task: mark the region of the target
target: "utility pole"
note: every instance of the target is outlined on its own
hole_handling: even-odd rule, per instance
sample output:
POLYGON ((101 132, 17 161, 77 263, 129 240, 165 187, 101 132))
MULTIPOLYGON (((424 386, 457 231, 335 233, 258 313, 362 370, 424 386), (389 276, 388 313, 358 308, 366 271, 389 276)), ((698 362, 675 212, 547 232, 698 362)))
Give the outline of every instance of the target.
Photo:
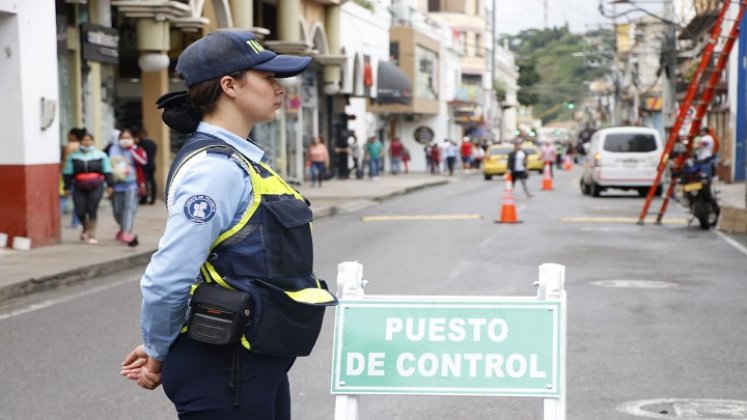
POLYGON ((668 136, 668 132, 673 125, 675 116, 677 111, 676 84, 677 80, 676 76, 677 72, 677 44, 675 18, 674 13, 673 0, 665 1, 663 13, 667 28, 665 32, 665 40, 662 46, 665 54, 667 83, 665 84, 663 94, 663 101, 665 106, 664 113, 665 118, 664 123, 664 136, 668 136))
MULTIPOLYGON (((497 78, 496 61, 497 47, 498 45, 496 37, 497 31, 496 24, 497 0, 493 0, 492 4, 491 43, 492 41, 491 72, 491 86, 495 100, 498 106, 495 111, 500 111, 500 121, 498 129, 498 138, 502 140, 503 120, 503 113, 504 111, 500 103, 496 94, 496 86, 497 78)), ((495 117, 492 121, 495 122, 495 117)), ((496 115, 494 111, 494 115, 496 115)))
POLYGON ((547 0, 543 0, 544 28, 544 29, 548 29, 548 7, 547 0))

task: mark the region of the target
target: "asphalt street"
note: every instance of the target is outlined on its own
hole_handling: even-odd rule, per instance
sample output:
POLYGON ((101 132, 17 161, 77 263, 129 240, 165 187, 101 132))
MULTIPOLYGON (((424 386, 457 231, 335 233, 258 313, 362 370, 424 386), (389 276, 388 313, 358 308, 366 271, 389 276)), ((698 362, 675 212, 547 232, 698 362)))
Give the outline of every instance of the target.
MULTIPOLYGON (((669 211, 662 226, 637 225, 627 219, 636 220, 643 201, 633 194, 613 192, 597 199, 580 195, 574 174, 558 173, 554 191, 539 191, 541 177, 533 174, 529 184, 535 195, 530 199, 515 191, 516 206, 521 224, 497 224, 503 198, 503 182, 474 176, 461 181, 404 195, 371 207, 324 219, 314 224, 316 271, 334 287, 339 262, 356 260, 362 264, 367 294, 513 296, 534 296, 539 264, 550 262, 565 265, 568 302, 567 410, 569 419, 610 420, 644 418, 677 419, 747 419, 747 397, 743 372, 747 371, 746 337, 740 333, 747 311, 747 290, 743 282, 747 259, 744 248, 724 240, 721 235, 686 225, 686 215, 675 205, 669 211)), ((140 267, 76 285, 30 296, 0 306, 0 335, 3 347, 0 419, 173 419, 176 415, 161 390, 147 393, 117 375, 120 361, 138 341, 139 282, 140 267)), ((542 399, 527 397, 361 395, 359 419, 542 419, 542 399)), ((298 360, 290 373, 294 419, 333 420, 335 400, 330 391, 334 312, 329 310, 323 331, 313 355, 298 360)))

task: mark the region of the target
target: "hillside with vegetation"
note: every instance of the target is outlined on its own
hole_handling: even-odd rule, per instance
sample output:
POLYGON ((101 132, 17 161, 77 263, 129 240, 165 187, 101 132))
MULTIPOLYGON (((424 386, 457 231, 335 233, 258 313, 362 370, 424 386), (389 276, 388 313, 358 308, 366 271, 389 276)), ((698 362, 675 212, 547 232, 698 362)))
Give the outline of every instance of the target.
POLYGON ((522 105, 533 106, 534 115, 542 119, 544 123, 571 119, 576 108, 574 104, 581 104, 588 91, 588 83, 603 76, 610 71, 609 53, 613 48, 613 35, 611 31, 602 29, 588 32, 584 34, 572 34, 566 26, 547 29, 531 29, 523 31, 516 35, 507 35, 510 47, 515 52, 520 74, 518 82, 520 87, 518 94, 518 100, 522 105))

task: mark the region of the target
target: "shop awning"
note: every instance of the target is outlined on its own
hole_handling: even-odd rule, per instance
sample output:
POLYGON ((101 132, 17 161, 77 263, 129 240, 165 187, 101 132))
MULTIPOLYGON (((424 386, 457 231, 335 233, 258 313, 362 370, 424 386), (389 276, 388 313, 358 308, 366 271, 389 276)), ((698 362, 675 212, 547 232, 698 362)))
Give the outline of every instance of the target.
POLYGON ((384 61, 379 61, 377 72, 377 93, 376 102, 382 104, 411 104, 412 100, 412 85, 407 76, 401 68, 392 62, 384 61))

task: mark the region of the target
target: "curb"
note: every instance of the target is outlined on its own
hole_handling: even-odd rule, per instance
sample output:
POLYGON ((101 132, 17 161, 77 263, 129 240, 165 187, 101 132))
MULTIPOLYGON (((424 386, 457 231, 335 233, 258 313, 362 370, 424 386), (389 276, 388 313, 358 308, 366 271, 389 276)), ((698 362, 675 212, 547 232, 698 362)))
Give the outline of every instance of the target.
POLYGON ((6 301, 34 293, 53 289, 63 286, 91 279, 97 277, 111 274, 131 268, 134 266, 146 264, 150 261, 152 254, 157 251, 153 249, 123 258, 103 262, 81 267, 52 275, 29 279, 25 281, 10 285, 0 288, 0 304, 6 301))
MULTIPOLYGON (((0 288, 0 304, 10 300, 34 293, 50 290, 63 286, 85 281, 96 277, 103 276, 126 270, 141 265, 146 265, 158 248, 140 252, 126 257, 80 267, 51 275, 30 279, 0 288)), ((354 201, 359 205, 353 210, 358 210, 392 198, 430 187, 443 185, 449 183, 447 179, 432 182, 405 188, 385 195, 372 197, 371 199, 354 201), (371 205, 360 205, 367 201, 371 205)), ((344 205, 323 206, 314 211, 315 220, 330 217, 351 211, 344 205)))

